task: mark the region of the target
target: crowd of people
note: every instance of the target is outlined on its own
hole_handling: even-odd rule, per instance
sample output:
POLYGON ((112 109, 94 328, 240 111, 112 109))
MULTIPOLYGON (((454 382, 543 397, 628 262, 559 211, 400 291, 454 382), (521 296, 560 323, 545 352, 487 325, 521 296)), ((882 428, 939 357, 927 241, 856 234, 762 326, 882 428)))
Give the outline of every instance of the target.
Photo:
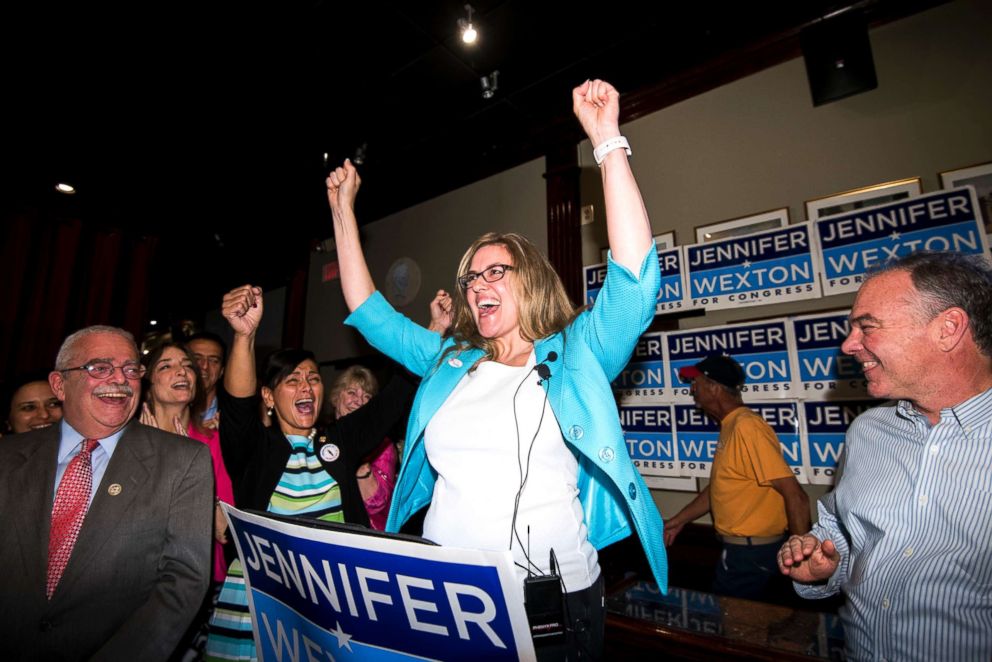
POLYGON ((786 577, 806 599, 842 593, 848 652, 855 659, 989 659, 992 649, 992 274, 987 263, 953 254, 917 254, 885 266, 864 281, 851 310, 851 332, 842 350, 862 364, 870 395, 894 401, 865 413, 850 426, 837 487, 818 502, 818 522, 811 526, 808 498, 785 463, 772 430, 742 402, 743 370, 732 358, 714 355, 682 371, 698 407, 721 426, 711 482, 692 502, 665 522, 627 451, 610 383, 627 363, 638 339, 653 319, 660 277, 651 226, 620 135, 618 93, 598 79, 573 90, 573 107, 601 170, 610 247, 606 279, 594 306, 575 307, 550 262, 530 240, 516 233, 485 233, 465 250, 451 292, 440 289, 430 306, 432 323, 425 329, 394 309, 376 288, 365 259, 354 208, 362 179, 349 160, 329 173, 326 184, 349 324, 400 367, 381 389, 374 373, 358 365, 343 371, 326 391, 317 357, 307 349, 278 349, 257 366, 255 340, 265 309, 265 293, 250 283, 227 292, 220 307, 234 337, 230 345, 209 332, 164 343, 142 356, 131 333, 109 326, 86 327, 65 339, 48 376, 32 375, 13 384, 0 452, 0 517, 6 526, 0 561, 10 577, 0 595, 0 658, 14 660, 79 659, 256 659, 241 563, 232 552, 222 503, 275 515, 341 522, 394 532, 424 509, 422 536, 441 545, 511 552, 519 581, 535 576, 557 578, 565 614, 564 637, 536 650, 540 660, 601 659, 604 651, 605 611, 601 548, 636 533, 657 586, 668 591, 667 550, 688 522, 710 512, 723 548, 713 587, 720 594, 759 599, 786 577), (401 448, 390 436, 405 422, 401 448))

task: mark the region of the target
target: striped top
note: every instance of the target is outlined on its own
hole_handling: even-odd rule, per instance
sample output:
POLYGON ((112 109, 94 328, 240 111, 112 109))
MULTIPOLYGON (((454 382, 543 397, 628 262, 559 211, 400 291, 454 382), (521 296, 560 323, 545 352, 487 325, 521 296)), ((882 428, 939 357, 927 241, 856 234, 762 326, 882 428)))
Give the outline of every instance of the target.
POLYGON ((840 481, 834 491, 819 500, 819 521, 812 533, 822 540, 830 536, 842 556, 839 568, 824 586, 794 585, 802 597, 821 598, 842 591, 848 599, 841 611, 849 656, 859 660, 989 660, 992 655, 992 388, 956 406, 942 410, 938 424, 933 425, 907 402, 873 408, 855 419, 847 433, 840 481))
POLYGON ((286 467, 270 499, 268 511, 275 514, 291 516, 306 515, 312 518, 327 521, 344 522, 344 515, 342 510, 340 486, 324 469, 314 450, 313 439, 305 436, 295 435, 286 436, 292 448, 286 467))

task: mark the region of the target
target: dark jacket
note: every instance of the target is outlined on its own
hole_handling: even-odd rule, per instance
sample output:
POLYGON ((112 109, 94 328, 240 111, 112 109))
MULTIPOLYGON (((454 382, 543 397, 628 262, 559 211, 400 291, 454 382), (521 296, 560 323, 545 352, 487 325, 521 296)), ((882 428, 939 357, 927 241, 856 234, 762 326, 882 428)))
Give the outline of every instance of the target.
POLYGON ((199 609, 209 581, 214 495, 209 448, 199 442, 132 422, 126 426, 87 513, 65 572, 51 600, 46 599, 46 569, 60 426, 5 437, 0 445, 0 520, 5 528, 0 548, 0 566, 6 571, 0 594, 0 660, 166 660, 199 609))
MULTIPOLYGON (((368 455, 374 451, 395 424, 406 416, 415 387, 406 376, 397 375, 386 386, 383 391, 358 410, 333 422, 326 428, 317 431, 315 449, 324 469, 340 486, 344 521, 368 526, 368 518, 355 475, 358 468, 368 455), (323 446, 337 447, 337 453, 321 452, 323 446)), ((221 417, 220 438, 223 457, 233 484, 236 506, 241 509, 267 510, 270 499, 286 467, 292 448, 274 420, 272 428, 262 425, 259 414, 259 396, 236 398, 222 388, 217 390, 221 417)))

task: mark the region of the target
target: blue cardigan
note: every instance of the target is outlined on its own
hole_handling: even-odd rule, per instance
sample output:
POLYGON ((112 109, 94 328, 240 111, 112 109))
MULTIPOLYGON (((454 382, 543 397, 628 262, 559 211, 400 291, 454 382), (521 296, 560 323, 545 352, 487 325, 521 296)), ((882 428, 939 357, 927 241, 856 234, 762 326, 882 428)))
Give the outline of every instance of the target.
MULTIPOLYGON (((636 529, 658 586, 667 594, 667 559, 663 539, 663 523, 649 491, 630 459, 623 436, 610 383, 626 365, 639 337, 653 320, 660 277, 656 250, 652 248, 642 263, 639 278, 609 258, 607 276, 593 308, 582 312, 565 330, 534 342, 537 362, 546 362, 552 377, 543 382, 566 444, 579 460, 578 490, 591 544, 599 549, 625 538, 636 529)), ((473 348, 440 356, 452 343, 395 311, 379 292, 373 293, 344 323, 357 328, 372 346, 424 378, 413 402, 398 480, 385 530, 394 532, 432 499, 436 475, 427 458, 423 436, 428 422, 484 351, 473 348)))

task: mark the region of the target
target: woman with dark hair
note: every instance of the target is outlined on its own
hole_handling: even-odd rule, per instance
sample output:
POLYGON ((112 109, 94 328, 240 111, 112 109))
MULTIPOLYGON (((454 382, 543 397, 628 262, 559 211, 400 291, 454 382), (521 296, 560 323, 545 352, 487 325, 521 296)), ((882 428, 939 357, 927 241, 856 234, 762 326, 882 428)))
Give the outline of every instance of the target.
POLYGON ((457 270, 452 326, 444 336, 421 328, 394 310, 376 290, 362 252, 353 205, 361 181, 349 160, 326 178, 343 290, 351 315, 345 323, 356 327, 372 345, 423 378, 410 418, 400 475, 386 528, 394 532, 415 512, 428 505, 423 536, 443 545, 512 552, 521 582, 530 573, 559 576, 566 617, 566 645, 538 651, 542 659, 594 659, 601 656, 605 616, 597 549, 624 538, 636 528, 659 587, 667 592, 667 571, 662 522, 651 496, 627 452, 609 382, 625 367, 638 339, 653 319, 660 276, 649 220, 625 153, 629 148, 618 127, 618 92, 604 81, 588 81, 573 91, 573 109, 593 145, 602 174, 610 249, 606 281, 592 309, 576 309, 549 261, 530 241, 518 234, 484 234, 467 249, 457 270))
MULTIPOLYGON (((414 387, 403 378, 394 378, 381 394, 351 414, 335 420, 325 429, 317 430, 325 390, 314 355, 303 349, 282 349, 270 355, 263 369, 260 397, 274 424, 265 428, 260 419, 254 352, 255 336, 264 311, 262 290, 247 284, 224 295, 222 311, 235 333, 224 376, 224 388, 218 391, 223 419, 220 429, 221 446, 234 486, 235 498, 239 508, 268 511, 275 514, 368 525, 368 518, 355 474, 360 464, 381 442, 391 427, 404 415, 414 387)), ((206 654, 208 660, 252 659, 256 656, 240 561, 232 562, 211 625, 206 654)))
POLYGON ((222 582, 226 574, 226 565, 223 546, 227 541, 227 523, 218 502, 234 504, 232 484, 223 460, 217 430, 204 427, 202 416, 206 404, 205 393, 193 355, 183 344, 169 342, 159 346, 143 358, 147 369, 144 378, 145 401, 139 419, 143 424, 200 441, 208 446, 212 458, 216 500, 214 534, 215 539, 213 581, 222 582))
POLYGON ((207 625, 227 569, 224 546, 227 542, 227 522, 219 502, 234 504, 232 484, 223 460, 217 429, 208 428, 203 422, 203 412, 206 406, 205 389, 194 356, 185 345, 167 341, 142 358, 147 369, 143 378, 144 403, 139 418, 140 423, 168 432, 198 440, 208 446, 211 455, 215 487, 213 569, 211 586, 201 607, 175 655, 198 656, 202 653, 205 643, 207 625))
POLYGON ((40 374, 25 377, 14 382, 14 389, 7 392, 11 394, 5 432, 20 433, 47 427, 60 422, 62 418, 62 402, 54 395, 49 382, 40 374))

